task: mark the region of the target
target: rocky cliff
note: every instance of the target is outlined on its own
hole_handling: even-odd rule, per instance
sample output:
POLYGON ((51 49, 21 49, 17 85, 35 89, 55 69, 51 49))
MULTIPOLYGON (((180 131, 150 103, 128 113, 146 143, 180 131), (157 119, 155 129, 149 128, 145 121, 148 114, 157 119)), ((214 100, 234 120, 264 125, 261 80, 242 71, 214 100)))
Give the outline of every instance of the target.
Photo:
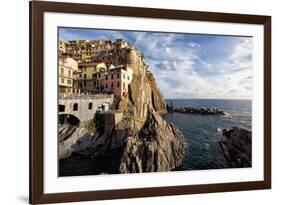
POLYGON ((185 147, 183 135, 177 127, 163 119, 160 114, 166 111, 166 106, 164 98, 156 84, 152 74, 148 71, 148 66, 144 63, 142 54, 135 50, 131 50, 129 58, 129 67, 133 69, 133 79, 130 85, 128 96, 119 104, 118 109, 134 117, 125 118, 123 122, 117 125, 116 128, 122 130, 126 129, 130 130, 130 134, 128 135, 124 144, 124 150, 119 169, 120 173, 135 172, 168 171, 173 169, 180 165, 184 157, 185 147))
POLYGON ((137 132, 130 134, 126 140, 124 149, 119 169, 119 173, 138 172, 168 171, 179 166, 183 160, 185 149, 184 144, 183 137, 181 133, 178 128, 171 124, 165 121, 158 113, 153 110, 149 110, 145 123, 142 126, 140 130, 134 130, 137 132))
POLYGON ((103 128, 99 130, 93 135, 85 134, 84 138, 80 137, 79 142, 71 146, 75 153, 76 149, 79 153, 96 156, 100 156, 117 149, 122 149, 117 167, 119 173, 147 172, 158 171, 169 171, 175 168, 181 164, 185 155, 185 144, 183 135, 177 127, 163 119, 161 115, 166 111, 166 107, 165 100, 160 91, 153 77, 152 73, 148 71, 148 66, 145 64, 142 53, 133 48, 128 51, 128 67, 133 70, 133 77, 129 87, 129 93, 115 105, 115 111, 123 114, 122 120, 115 124, 106 122, 103 128), (88 143, 81 143, 84 141, 88 143))
POLYGON ((252 145, 252 134, 250 131, 240 128, 236 127, 232 127, 234 128, 228 130, 224 129, 222 132, 225 138, 223 141, 219 142, 222 149, 224 155, 229 167, 232 168, 251 167, 252 161, 251 157, 252 145))

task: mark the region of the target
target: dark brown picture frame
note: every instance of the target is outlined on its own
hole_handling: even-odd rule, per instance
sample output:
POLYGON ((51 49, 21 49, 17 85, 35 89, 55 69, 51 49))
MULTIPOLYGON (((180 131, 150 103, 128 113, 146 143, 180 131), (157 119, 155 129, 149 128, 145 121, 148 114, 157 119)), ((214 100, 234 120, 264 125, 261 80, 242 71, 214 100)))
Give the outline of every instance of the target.
POLYGON ((218 192, 236 191, 260 189, 271 189, 271 16, 248 15, 190 11, 160 9, 111 6, 84 4, 51 2, 29 1, 30 9, 30 98, 30 102, 29 106, 30 112, 30 203, 34 204, 83 201, 113 199, 160 196, 218 192), (43 83, 44 79, 43 72, 43 16, 44 12, 54 12, 121 16, 150 18, 192 20, 200 21, 219 22, 255 24, 263 25, 264 29, 264 181, 259 181, 228 183, 193 185, 145 188, 113 190, 63 193, 45 194, 43 190, 43 112, 43 98, 44 94, 43 89, 43 83))

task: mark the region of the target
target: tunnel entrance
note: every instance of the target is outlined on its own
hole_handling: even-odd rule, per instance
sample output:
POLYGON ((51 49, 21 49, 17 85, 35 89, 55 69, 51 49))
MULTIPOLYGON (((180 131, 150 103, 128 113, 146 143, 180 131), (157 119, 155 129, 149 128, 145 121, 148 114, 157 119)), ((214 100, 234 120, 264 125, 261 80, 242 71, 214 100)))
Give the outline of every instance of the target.
POLYGON ((60 114, 59 117, 59 124, 69 124, 73 126, 79 126, 80 122, 80 120, 75 116, 71 114, 60 114))

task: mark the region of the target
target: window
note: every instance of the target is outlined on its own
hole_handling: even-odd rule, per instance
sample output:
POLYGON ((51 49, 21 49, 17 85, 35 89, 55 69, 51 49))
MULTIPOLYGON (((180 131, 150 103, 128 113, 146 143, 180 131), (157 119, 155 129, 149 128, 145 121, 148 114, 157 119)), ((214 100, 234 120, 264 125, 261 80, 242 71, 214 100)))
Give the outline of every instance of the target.
POLYGON ((59 105, 59 112, 64 112, 65 110, 65 105, 59 105))
POLYGON ((64 68, 61 67, 60 69, 60 73, 63 77, 64 73, 64 68))
POLYGON ((114 75, 112 73, 111 78, 112 79, 114 79, 114 75))
POLYGON ((72 81, 69 79, 68 78, 67 83, 68 85, 72 85, 72 81))
POLYGON ((129 76, 127 76, 127 80, 129 80, 129 76))
POLYGON ((84 78, 86 79, 87 78, 87 74, 84 74, 84 78))
POLYGON ((105 87, 108 88, 108 84, 106 83, 105 87))
POLYGON ((82 74, 79 74, 80 79, 82 76, 82 74))
POLYGON ((124 80, 126 76, 124 75, 126 74, 123 74, 123 78, 124 80))
POLYGON ((117 78, 120 78, 119 72, 117 75, 117 78))
POLYGON ((111 88, 115 87, 114 86, 114 83, 112 81, 111 88))
POLYGON ((121 86, 120 85, 119 81, 118 83, 117 81, 117 87, 121 86))
POLYGON ((98 75, 99 79, 101 76, 100 72, 98 75))
POLYGON ((92 110, 92 103, 89 103, 88 108, 90 110, 92 110))
POLYGON ((68 77, 71 78, 71 72, 72 71, 68 70, 68 77))
POLYGON ((78 104, 76 102, 73 106, 73 111, 78 111, 78 104))
POLYGON ((125 83, 123 81, 123 88, 125 88, 125 83))
POLYGON ((84 88, 86 85, 86 81, 84 81, 84 88))
POLYGON ((106 80, 108 80, 108 76, 106 74, 106 80))
POLYGON ((64 78, 61 78, 61 83, 64 83, 64 78))

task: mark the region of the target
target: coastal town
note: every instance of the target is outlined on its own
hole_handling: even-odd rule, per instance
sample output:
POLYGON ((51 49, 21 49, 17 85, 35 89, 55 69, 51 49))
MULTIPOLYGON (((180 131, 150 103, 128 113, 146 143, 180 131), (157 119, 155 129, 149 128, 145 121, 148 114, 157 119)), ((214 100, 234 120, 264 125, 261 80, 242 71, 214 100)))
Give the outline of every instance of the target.
MULTIPOLYGON (((121 98, 126 96, 128 92, 128 86, 132 79, 133 71, 128 65, 128 58, 127 54, 132 50, 137 51, 127 42, 121 39, 117 39, 116 41, 104 40, 91 40, 93 41, 85 40, 59 41, 59 94, 114 94, 115 97, 121 98)), ((143 55, 140 52, 139 55, 143 55)))
MULTIPOLYGON (((129 67, 128 63, 138 63, 139 59, 143 60, 143 54, 129 43, 122 39, 116 39, 115 41, 107 40, 78 40, 64 41, 60 40, 58 46, 58 53, 59 59, 58 65, 59 107, 60 121, 65 122, 68 118, 73 121, 73 117, 77 117, 76 121, 83 122, 91 120, 97 111, 109 111, 113 104, 116 104, 128 95, 129 85, 131 83, 133 76, 133 70, 129 67)), ((115 112, 110 115, 121 115, 123 114, 115 112)), ((150 72, 147 65, 146 67, 146 72, 150 72)))

